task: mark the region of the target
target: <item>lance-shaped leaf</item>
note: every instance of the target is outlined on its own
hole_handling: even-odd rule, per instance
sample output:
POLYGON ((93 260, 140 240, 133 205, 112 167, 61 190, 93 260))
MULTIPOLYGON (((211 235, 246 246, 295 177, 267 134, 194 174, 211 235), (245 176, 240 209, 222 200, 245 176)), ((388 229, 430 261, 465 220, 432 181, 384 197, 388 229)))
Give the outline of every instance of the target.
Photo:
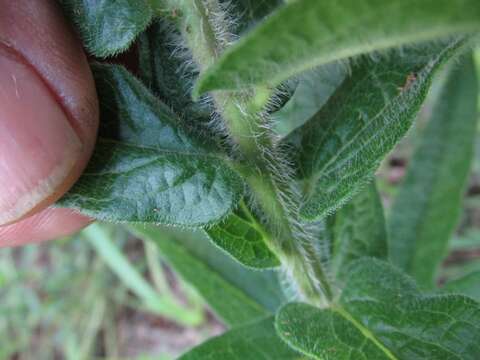
POLYGON ((233 329, 222 335, 208 341, 188 352, 179 358, 179 360, 243 360, 247 359, 264 360, 300 360, 308 359, 292 349, 280 339, 275 330, 273 317, 269 317, 254 323, 233 329))
POLYGON ((194 227, 214 223, 227 216, 240 199, 243 189, 242 181, 229 167, 222 157, 214 155, 208 148, 182 129, 179 121, 169 109, 155 98, 134 78, 123 67, 97 64, 94 69, 101 109, 101 127, 98 141, 92 158, 82 177, 60 202, 60 206, 74 208, 90 216, 107 221, 124 222, 150 222, 194 227))
POLYGON ((450 72, 431 112, 432 116, 425 130, 409 166, 407 175, 392 208, 389 224, 390 242, 390 256, 392 261, 414 277, 420 285, 427 287, 433 286, 437 269, 447 249, 449 239, 457 223, 462 199, 471 164, 477 124, 477 108, 478 86, 472 57, 468 56, 462 67, 456 67, 450 72))
POLYGON ((345 272, 349 267, 350 263, 362 257, 373 257, 381 259, 387 259, 387 235, 383 207, 377 189, 375 181, 372 181, 347 204, 334 215, 333 224, 331 230, 334 240, 332 266, 333 272, 337 277, 342 278, 345 272))
POLYGON ((373 259, 362 259, 352 264, 347 279, 347 283, 337 303, 332 305, 330 309, 320 309, 307 304, 297 303, 286 304, 277 314, 276 327, 279 335, 294 348, 318 359, 413 360, 435 359, 450 360, 476 360, 480 351, 480 304, 467 297, 459 295, 423 296, 419 291, 413 281, 399 270, 384 262, 373 259))
POLYGON ((452 280, 448 282, 442 287, 442 291, 459 294, 467 295, 480 302, 480 271, 475 271, 459 278, 452 280))
POLYGON ((466 33, 480 30, 480 3, 476 0, 417 0, 413 2, 402 0, 339 0, 333 1, 299 0, 290 2, 278 11, 227 51, 223 55, 200 79, 196 88, 196 94, 214 90, 233 90, 254 85, 276 85, 292 76, 315 66, 368 52, 461 33, 466 33))
POLYGON ((94 55, 100 57, 104 57, 116 54, 128 48, 133 41, 147 26, 151 20, 154 14, 150 1, 146 0, 102 0, 98 1, 84 0, 60 0, 66 14, 76 27, 88 50, 94 55))
POLYGON ((409 129, 428 92, 433 76, 441 65, 463 49, 464 40, 456 40, 452 42, 405 49, 402 53, 395 51, 377 61, 366 58, 360 59, 352 70, 352 76, 347 78, 323 108, 311 119, 286 139, 298 153, 295 160, 299 175, 304 179, 306 201, 300 213, 307 218, 319 218, 333 212, 349 200, 373 175, 381 161, 409 129))
POLYGON ((274 312, 285 301, 276 272, 267 270, 263 271, 250 270, 239 264, 212 244, 207 238, 200 233, 181 232, 170 229, 153 226, 136 225, 128 227, 132 232, 142 238, 151 240, 157 245, 162 256, 168 264, 178 272, 182 278, 193 286, 206 301, 216 314, 229 325, 238 325, 256 320, 274 312))
POLYGON ((238 261, 248 267, 265 269, 275 267, 281 265, 278 259, 270 250, 266 244, 269 236, 248 210, 246 207, 241 207, 231 214, 222 222, 206 229, 206 233, 214 243, 232 256, 238 261))

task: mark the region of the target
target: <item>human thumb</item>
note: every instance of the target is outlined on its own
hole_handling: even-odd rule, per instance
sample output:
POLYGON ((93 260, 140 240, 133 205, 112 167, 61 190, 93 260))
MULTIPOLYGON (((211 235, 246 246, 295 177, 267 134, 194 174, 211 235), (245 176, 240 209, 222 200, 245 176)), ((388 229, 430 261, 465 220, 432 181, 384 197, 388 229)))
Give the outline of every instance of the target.
POLYGON ((42 210, 59 198, 79 177, 92 153, 98 121, 98 108, 93 80, 81 47, 71 32, 55 2, 42 0, 28 0, 6 1, 0 0, 2 10, 0 14, 0 225, 10 224, 42 210))

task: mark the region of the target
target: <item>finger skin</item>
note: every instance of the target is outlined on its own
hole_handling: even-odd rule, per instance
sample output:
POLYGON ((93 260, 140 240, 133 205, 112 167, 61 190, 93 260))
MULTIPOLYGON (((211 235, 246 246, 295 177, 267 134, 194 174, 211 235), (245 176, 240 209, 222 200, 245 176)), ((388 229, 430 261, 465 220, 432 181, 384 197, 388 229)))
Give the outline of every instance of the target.
POLYGON ((91 223, 92 220, 69 209, 60 209, 48 208, 34 215, 29 217, 14 224, 0 227, 0 247, 10 247, 22 245, 29 243, 37 243, 70 235, 91 223))
MULTIPOLYGON (((45 0, 0 0, 0 49, 11 54, 13 58, 17 58, 41 79, 53 98, 64 112, 69 123, 82 143, 81 153, 77 160, 63 182, 48 196, 16 223, 0 227, 0 245, 16 245, 33 241, 39 241, 62 236, 77 230, 89 222, 87 218, 63 209, 46 209, 69 189, 82 173, 90 157, 94 147, 98 125, 98 103, 93 79, 87 60, 80 43, 67 23, 55 1, 45 0)), ((0 161, 11 155, 2 148, 0 161)), ((32 154, 32 165, 35 161, 35 154, 32 154)))

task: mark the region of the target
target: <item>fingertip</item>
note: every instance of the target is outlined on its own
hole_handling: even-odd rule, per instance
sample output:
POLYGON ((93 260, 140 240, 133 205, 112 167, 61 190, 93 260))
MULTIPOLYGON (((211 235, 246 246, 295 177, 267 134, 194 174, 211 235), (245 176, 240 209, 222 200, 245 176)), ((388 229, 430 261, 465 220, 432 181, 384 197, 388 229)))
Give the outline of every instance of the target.
POLYGON ((55 2, 40 0, 18 0, 14 2, 0 0, 2 8, 0 15, 0 117, 0 224, 11 223, 40 211, 62 196, 80 176, 86 165, 93 150, 98 124, 98 105, 93 78, 79 41, 74 36, 55 2))
POLYGON ((7 226, 0 226, 0 247, 8 247, 24 245, 28 243, 37 243, 71 235, 91 223, 93 219, 84 216, 69 209, 65 209, 47 208, 28 218, 7 226))

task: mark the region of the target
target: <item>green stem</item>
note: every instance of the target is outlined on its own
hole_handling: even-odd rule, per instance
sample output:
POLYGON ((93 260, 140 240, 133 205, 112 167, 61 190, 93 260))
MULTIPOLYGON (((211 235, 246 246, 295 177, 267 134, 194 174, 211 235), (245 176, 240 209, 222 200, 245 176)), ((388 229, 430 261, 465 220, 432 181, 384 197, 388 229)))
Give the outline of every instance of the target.
POLYGON ((245 177, 256 196, 258 201, 267 217, 270 225, 270 231, 275 234, 266 239, 272 239, 270 247, 286 268, 290 270, 293 278, 305 298, 316 304, 323 304, 325 299, 328 304, 333 298, 333 291, 326 275, 319 255, 313 244, 316 239, 304 229, 297 213, 288 209, 299 209, 299 199, 295 199, 295 193, 287 187, 290 185, 277 180, 274 175, 265 171, 256 172, 253 168, 245 177), (287 199, 283 200, 279 197, 281 193, 290 195, 287 199))
MULTIPOLYGON (((305 299, 313 303, 321 304, 332 300, 333 293, 319 257, 312 243, 316 240, 305 230, 297 213, 302 200, 295 192, 291 183, 282 180, 282 174, 289 171, 282 161, 282 154, 276 153, 272 132, 268 129, 266 117, 262 113, 270 95, 269 89, 258 88, 254 91, 230 93, 216 92, 213 97, 217 110, 221 115, 230 136, 237 148, 237 168, 243 174, 265 215, 271 241, 268 245, 282 262, 283 266, 288 269, 305 299)), ((214 29, 223 28, 218 33, 228 33, 227 23, 217 15, 221 13, 218 0, 177 0, 165 0, 171 11, 182 13, 176 22, 201 72, 210 66, 224 49, 229 39, 222 39, 214 29)))

